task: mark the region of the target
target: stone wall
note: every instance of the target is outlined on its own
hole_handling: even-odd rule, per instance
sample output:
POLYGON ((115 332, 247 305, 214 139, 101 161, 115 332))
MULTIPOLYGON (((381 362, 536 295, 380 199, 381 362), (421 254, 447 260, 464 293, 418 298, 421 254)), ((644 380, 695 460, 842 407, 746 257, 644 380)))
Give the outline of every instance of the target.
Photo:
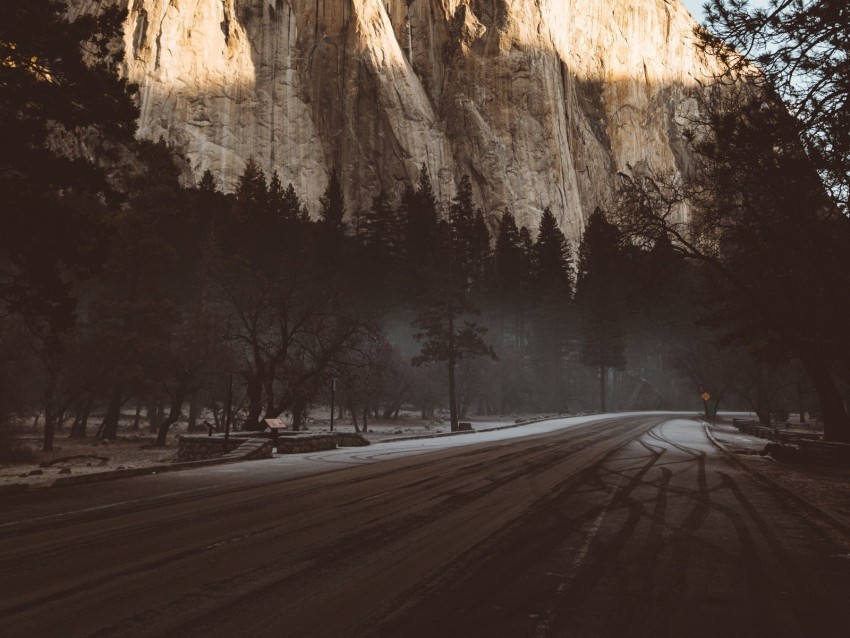
POLYGON ((335 434, 331 433, 294 433, 278 437, 277 450, 279 454, 294 454, 321 451, 335 449, 337 446, 337 438, 335 434))
POLYGON ((272 458, 272 444, 270 440, 255 438, 231 437, 226 441, 223 436, 184 435, 179 437, 177 460, 181 462, 220 458, 226 456, 246 460, 262 458, 272 458))

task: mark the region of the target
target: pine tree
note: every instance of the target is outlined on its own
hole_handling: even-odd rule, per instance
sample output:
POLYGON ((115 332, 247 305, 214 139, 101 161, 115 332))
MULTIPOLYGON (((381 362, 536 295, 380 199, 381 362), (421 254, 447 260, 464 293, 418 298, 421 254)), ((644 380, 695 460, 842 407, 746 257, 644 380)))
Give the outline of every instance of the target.
POLYGON ((601 209, 597 208, 589 218, 583 234, 578 253, 576 296, 581 297, 590 294, 593 287, 615 287, 618 278, 624 277, 625 257, 619 230, 615 225, 609 222, 601 209))
POLYGON ((250 217, 262 214, 267 210, 269 195, 265 174, 253 158, 249 158, 243 172, 238 179, 235 192, 238 214, 243 217, 250 217))
POLYGON ((626 365, 624 328, 622 318, 622 312, 628 277, 626 261, 619 230, 607 220, 603 211, 598 207, 589 218, 579 249, 577 293, 576 297, 581 317, 581 350, 580 359, 583 364, 598 369, 600 388, 600 411, 606 411, 606 393, 607 371, 611 367, 620 369, 626 365))
POLYGON ((489 272, 491 265, 491 251, 490 234, 483 214, 481 210, 477 208, 470 233, 470 242, 471 270, 473 278, 479 283, 484 282, 489 272))
POLYGON ((546 207, 542 215, 533 252, 538 298, 541 302, 545 297, 548 302, 568 302, 572 296, 573 290, 572 252, 570 244, 558 226, 555 218, 550 208, 546 207))
POLYGON ((464 279, 471 284, 473 275, 473 237, 476 208, 473 198, 471 182, 468 175, 463 175, 458 190, 449 207, 448 223, 451 234, 451 241, 452 247, 451 256, 455 271, 459 279, 464 279))
POLYGON ((606 397, 607 373, 609 368, 621 369, 626 365, 625 346, 622 321, 617 308, 607 308, 598 303, 591 303, 584 310, 582 314, 581 347, 580 360, 584 365, 598 369, 600 388, 600 412, 606 412, 606 397))
POLYGON ((204 171, 201 179, 198 183, 198 189, 200 192, 209 194, 219 192, 217 181, 211 171, 208 169, 204 171))
POLYGON ((501 220, 495 247, 494 261, 496 284, 500 297, 508 304, 513 306, 519 297, 523 263, 522 245, 519 231, 517 227, 514 215, 509 211, 505 211, 501 220))
POLYGON ((401 214, 404 224, 404 251, 416 261, 420 261, 423 254, 428 251, 433 249, 437 240, 437 231, 439 219, 438 203, 434 194, 429 172, 424 162, 419 173, 418 186, 416 190, 410 187, 406 188, 402 198, 402 210, 401 214))
POLYGON ((284 220, 293 222, 298 221, 303 223, 308 221, 309 215, 306 206, 303 204, 293 186, 290 182, 283 194, 281 205, 281 215, 284 220))
POLYGON ((343 191, 337 173, 335 166, 331 173, 328 184, 323 194, 320 199, 320 219, 327 229, 342 232, 345 230, 344 216, 345 216, 345 205, 343 191))
POLYGON ((523 251, 522 239, 513 214, 506 210, 500 222, 499 233, 495 244, 493 273, 494 281, 494 290, 497 295, 503 320, 509 316, 513 322, 514 342, 519 350, 521 344, 522 316, 524 303, 522 289, 525 277, 526 260, 523 251))
POLYGON ((371 207, 362 216, 360 235, 364 246, 369 250, 378 252, 385 256, 396 255, 401 246, 400 227, 397 212, 391 205, 386 192, 382 188, 374 199, 371 207))
POLYGON ((268 213, 278 220, 282 220, 286 219, 285 199, 284 201, 285 193, 278 172, 274 170, 268 186, 268 192, 267 196, 268 202, 268 213))
POLYGON ((532 250, 534 279, 532 291, 533 299, 533 355, 532 360, 538 378, 537 385, 542 394, 541 401, 546 409, 561 410, 566 403, 566 362, 568 341, 570 337, 571 305, 573 282, 571 247, 563 233, 559 228, 551 211, 547 206, 541 218, 537 238, 532 250))
POLYGON ((119 68, 124 52, 111 46, 120 33, 124 13, 117 7, 107 8, 97 16, 82 16, 69 23, 66 3, 52 0, 29 0, 5 5, 0 26, 0 199, 4 211, 0 218, 0 309, 27 315, 29 325, 48 323, 47 330, 59 330, 73 323, 75 302, 68 279, 89 277, 103 262, 112 227, 111 218, 120 197, 94 157, 100 144, 131 145, 139 111, 132 100, 137 88, 120 79, 119 68))

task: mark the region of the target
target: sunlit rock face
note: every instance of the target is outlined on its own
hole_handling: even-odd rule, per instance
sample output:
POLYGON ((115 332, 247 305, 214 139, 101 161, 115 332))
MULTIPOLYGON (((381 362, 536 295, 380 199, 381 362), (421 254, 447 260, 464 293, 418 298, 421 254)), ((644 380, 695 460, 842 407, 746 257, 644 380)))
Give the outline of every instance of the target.
MULTIPOLYGON (((570 238, 578 238, 586 216, 611 195, 616 171, 643 164, 659 170, 687 171, 688 161, 681 134, 694 111, 693 87, 708 80, 706 65, 692 43, 694 22, 678 0, 117 0, 129 9, 124 32, 126 77, 140 85, 140 136, 165 140, 187 158, 188 174, 198 177, 208 168, 230 189, 251 156, 269 173, 276 169, 284 183, 291 181, 313 210, 334 165, 343 180, 349 212, 368 206, 381 186, 396 194, 427 164, 441 199, 448 200, 463 173, 471 176, 478 199, 494 223, 505 209, 511 209, 522 223, 535 227, 543 208, 550 205, 570 238)), ((94 12, 105 2, 76 0, 75 11, 94 12)))

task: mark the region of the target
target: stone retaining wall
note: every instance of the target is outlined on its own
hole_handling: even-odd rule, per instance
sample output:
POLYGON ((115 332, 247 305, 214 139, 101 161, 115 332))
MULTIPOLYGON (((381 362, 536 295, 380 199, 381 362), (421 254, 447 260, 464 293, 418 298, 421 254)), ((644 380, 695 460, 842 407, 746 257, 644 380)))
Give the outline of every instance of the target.
POLYGON ((177 457, 178 462, 203 460, 224 457, 237 457, 246 459, 267 458, 272 457, 272 444, 269 440, 238 437, 231 437, 227 442, 223 436, 185 435, 179 437, 179 443, 177 457))
POLYGON ((292 454, 321 451, 335 449, 337 446, 337 436, 333 433, 297 433, 279 437, 277 444, 277 450, 279 454, 292 454))

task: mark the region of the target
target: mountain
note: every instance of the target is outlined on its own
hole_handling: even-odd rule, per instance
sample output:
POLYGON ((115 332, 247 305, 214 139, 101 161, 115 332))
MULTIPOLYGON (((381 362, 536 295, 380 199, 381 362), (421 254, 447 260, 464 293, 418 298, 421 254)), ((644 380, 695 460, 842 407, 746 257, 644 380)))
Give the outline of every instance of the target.
MULTIPOLYGON (((126 76, 140 85, 140 136, 164 140, 185 157, 187 180, 209 169, 230 188, 251 156, 269 173, 277 169, 285 185, 290 180, 314 210, 333 166, 340 172, 349 212, 368 205, 381 186, 396 194, 427 164, 440 198, 449 200, 461 175, 470 174, 478 199, 494 221, 509 207, 523 224, 536 226, 543 207, 550 206, 570 238, 578 239, 586 217, 611 194, 616 170, 644 163, 656 169, 687 171, 689 160, 681 132, 696 109, 692 89, 709 76, 706 64, 694 46, 693 20, 679 0, 116 0, 128 8, 124 34, 126 76)), ((105 1, 71 0, 71 14, 97 11, 105 1)))

